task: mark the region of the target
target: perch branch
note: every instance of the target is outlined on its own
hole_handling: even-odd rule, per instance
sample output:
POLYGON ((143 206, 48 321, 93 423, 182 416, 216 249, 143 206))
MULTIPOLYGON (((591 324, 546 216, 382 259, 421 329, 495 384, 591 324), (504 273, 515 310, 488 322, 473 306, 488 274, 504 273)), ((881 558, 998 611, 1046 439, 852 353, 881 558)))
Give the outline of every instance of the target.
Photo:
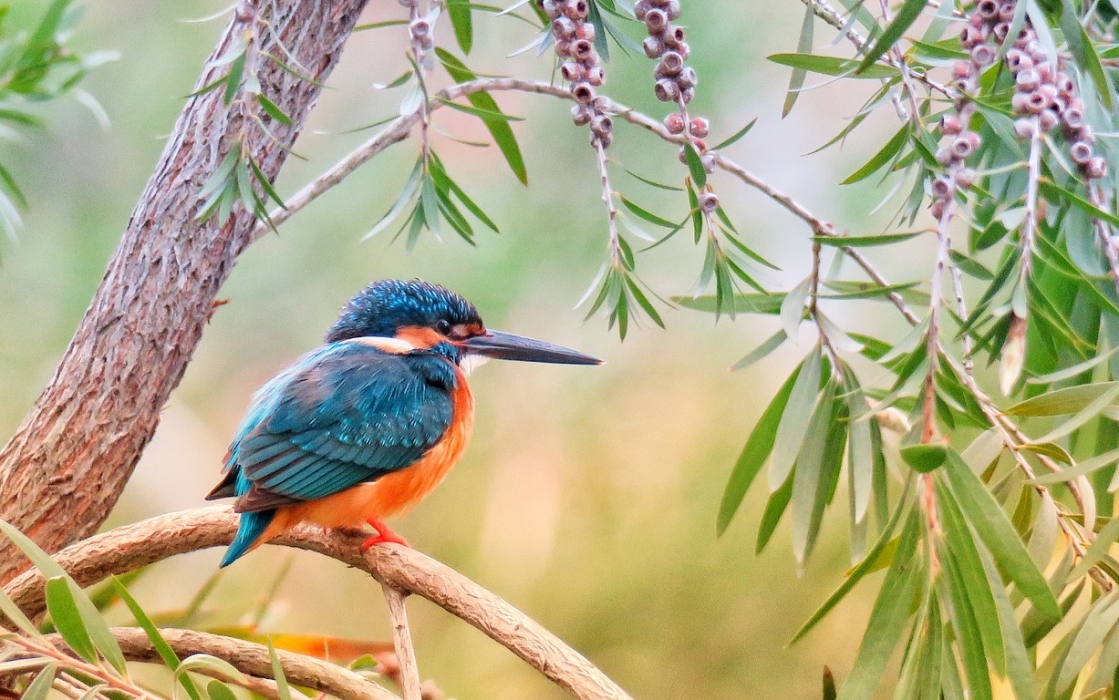
MULTIPOLYGON (((589 661, 535 621, 499 597, 446 566, 410 548, 388 545, 371 546, 364 554, 360 548, 367 535, 358 531, 337 531, 327 534, 316 528, 297 528, 272 543, 318 552, 370 574, 382 584, 426 598, 485 633, 580 700, 630 700, 630 696, 589 661)), ((238 517, 225 505, 162 515, 98 535, 59 551, 54 558, 81 586, 88 586, 112 574, 121 574, 178 554, 229 544, 237 528, 238 517)), ((29 571, 12 581, 6 590, 19 607, 32 617, 43 612, 43 580, 38 571, 29 571)))
POLYGON ((403 692, 404 700, 421 700, 421 686, 417 660, 409 626, 405 601, 406 597, 405 593, 389 585, 383 585, 382 587, 389 613, 392 629, 395 650, 400 669, 398 676, 400 686, 403 692))

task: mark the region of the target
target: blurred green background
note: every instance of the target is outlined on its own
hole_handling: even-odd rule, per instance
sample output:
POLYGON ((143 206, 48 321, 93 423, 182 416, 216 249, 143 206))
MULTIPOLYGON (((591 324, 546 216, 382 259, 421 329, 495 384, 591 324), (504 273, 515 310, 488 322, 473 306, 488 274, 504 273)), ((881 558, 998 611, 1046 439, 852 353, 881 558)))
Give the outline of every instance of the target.
MULTIPOLYGON (((424 239, 411 253, 383 236, 359 240, 393 202, 414 161, 417 143, 398 144, 242 256, 221 296, 231 302, 219 309, 109 525, 198 505, 216 480, 228 441, 255 388, 319 340, 343 302, 371 279, 415 276, 447 285, 475 302, 490 326, 568 345, 606 359, 603 368, 579 368, 493 363, 473 376, 478 410, 477 431, 466 459, 435 494, 396 527, 412 544, 508 599, 590 657, 637 698, 817 697, 824 663, 843 678, 857 649, 870 603, 866 590, 843 604, 815 633, 790 649, 785 642, 835 585, 848 565, 845 504, 830 511, 815 558, 797 573, 784 524, 761 557, 753 553, 765 485, 753 490, 726 536, 716 540, 713 521, 723 486, 742 443, 777 386, 809 346, 808 336, 739 375, 725 368, 777 328, 776 319, 741 316, 735 320, 666 309, 667 331, 645 323, 621 343, 600 319, 573 309, 602 263, 606 236, 601 194, 586 129, 572 126, 566 104, 552 98, 506 93, 495 95, 505 110, 528 118, 513 125, 529 164, 530 188, 518 184, 494 148, 480 151, 435 135, 435 146, 453 174, 503 228, 500 237, 481 231, 476 250, 457 239, 424 239)), ((122 59, 97 70, 82 86, 101 101, 113 125, 106 131, 73 99, 49 106, 50 128, 0 150, 31 200, 19 241, 0 247, 0 433, 11 434, 49 377, 99 280, 167 135, 225 21, 185 23, 220 9, 219 1, 90 1, 73 46, 81 50, 117 49, 122 59)), ((767 54, 794 49, 803 10, 800 2, 685 1, 685 21, 700 82, 692 113, 711 117, 713 144, 759 115, 757 128, 727 153, 827 218, 872 233, 876 183, 840 190, 836 184, 871 154, 898 121, 888 107, 846 146, 803 158, 841 128, 866 96, 833 86, 807 92, 790 118, 779 119, 788 70, 763 60, 767 54)), ((316 556, 266 548, 228 570, 209 606, 213 623, 236 623, 291 556, 294 565, 264 623, 266 630, 386 640, 390 636, 380 592, 374 582, 316 556)), ((296 148, 308 161, 290 160, 277 187, 290 194, 370 135, 341 133, 393 114, 401 93, 372 89, 404 71, 405 29, 396 27, 355 35, 296 148)), ((411 605, 422 673, 456 698, 558 698, 564 695, 523 663, 460 621, 417 599, 411 605)), ((806 275, 811 260, 805 225, 727 175, 713 180, 745 240, 782 267, 765 280, 785 289, 806 275)), ((514 19, 476 15, 476 48, 466 62, 477 71, 548 80, 553 61, 530 53, 505 57, 534 38, 531 27, 514 19)), ((137 582, 134 590, 150 612, 179 607, 214 572, 220 553, 207 551, 164 563, 137 582)), ((640 272, 662 296, 689 292, 703 256, 686 234, 638 258, 640 272)), ((612 158, 647 177, 679 183, 686 173, 673 147, 619 122, 612 158)), ((608 67, 608 94, 658 117, 665 111, 651 94, 651 61, 617 51, 608 67)), ((613 187, 667 218, 682 218, 687 201, 643 185, 615 165, 613 187)), ((474 117, 441 109, 436 123, 455 136, 484 140, 486 134, 474 117)), ((47 0, 19 0, 12 9, 16 26, 30 26, 46 8, 47 0)), ((374 0, 363 22, 403 16, 398 2, 374 0)), ((901 327, 885 312, 861 318, 886 333, 901 327)), ((906 279, 910 261, 886 261, 895 279, 906 279)), ((817 47, 831 39, 831 30, 819 25, 817 47)))

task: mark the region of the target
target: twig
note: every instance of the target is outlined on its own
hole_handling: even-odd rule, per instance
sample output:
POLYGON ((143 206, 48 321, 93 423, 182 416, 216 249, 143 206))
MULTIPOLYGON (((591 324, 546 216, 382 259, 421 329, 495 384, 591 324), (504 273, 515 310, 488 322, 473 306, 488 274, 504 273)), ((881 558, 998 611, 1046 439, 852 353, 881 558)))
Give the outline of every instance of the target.
MULTIPOLYGON (((362 553, 361 545, 368 535, 357 531, 334 531, 328 534, 318 528, 302 527, 272 541, 276 544, 314 551, 371 574, 378 582, 424 597, 490 636, 580 700, 630 700, 630 696, 593 664, 546 629, 507 602, 448 567, 408 547, 375 546, 362 553)), ((61 550, 54 558, 81 586, 88 586, 112 574, 121 574, 178 554, 230 544, 239 520, 228 506, 214 506, 164 515, 103 533, 61 550)), ((30 570, 11 582, 5 590, 26 614, 35 617, 44 611, 42 575, 30 570)))
POLYGON ((613 201, 613 192, 610 184, 604 145, 601 139, 596 137, 593 141, 593 146, 595 151, 602 191, 602 200, 606 209, 607 215, 610 248, 613 259, 620 256, 620 244, 617 226, 617 211, 613 201))
POLYGON ((1021 253, 1021 265, 1019 275, 1019 283, 1025 285, 1032 271, 1032 256, 1035 246, 1038 222, 1038 204, 1039 184, 1041 176, 1041 161, 1042 131, 1039 118, 1034 116, 1029 118, 1032 123, 1028 159, 1028 175, 1025 205, 1025 217, 1023 223, 1020 243, 1021 253))
POLYGON ((390 585, 382 585, 383 592, 389 612, 396 654, 400 669, 398 677, 404 700, 421 700, 421 686, 417 660, 408 622, 405 602, 406 594, 390 585))
MULTIPOLYGON (((1119 252, 1116 248, 1116 244, 1112 239, 1110 227, 1103 219, 1095 218, 1093 221, 1098 241, 1104 252, 1105 256, 1108 261, 1113 283, 1116 289, 1117 295, 1119 295, 1119 252)), ((1087 189, 1090 202, 1099 209, 1107 210, 1100 189, 1089 183, 1087 189)))

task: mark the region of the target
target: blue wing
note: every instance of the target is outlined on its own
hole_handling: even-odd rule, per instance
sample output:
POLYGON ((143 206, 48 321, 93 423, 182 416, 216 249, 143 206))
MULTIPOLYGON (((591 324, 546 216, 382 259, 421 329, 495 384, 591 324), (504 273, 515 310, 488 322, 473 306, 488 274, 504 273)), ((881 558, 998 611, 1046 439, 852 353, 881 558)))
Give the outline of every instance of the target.
POLYGON ((260 390, 226 457, 225 478, 209 497, 240 496, 235 508, 240 512, 255 512, 330 495, 372 480, 416 462, 441 439, 453 420, 452 392, 457 381, 453 366, 441 357, 425 353, 397 355, 359 343, 345 342, 328 345, 307 355, 260 390))

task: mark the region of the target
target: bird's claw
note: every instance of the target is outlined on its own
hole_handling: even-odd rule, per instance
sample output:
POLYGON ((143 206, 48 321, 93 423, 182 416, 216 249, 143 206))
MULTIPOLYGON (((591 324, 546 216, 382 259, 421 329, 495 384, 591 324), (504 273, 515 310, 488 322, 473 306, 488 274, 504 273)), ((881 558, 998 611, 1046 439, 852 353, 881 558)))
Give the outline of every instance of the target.
POLYGON ((376 535, 368 538, 362 543, 361 548, 363 552, 374 545, 384 543, 395 543, 406 547, 410 547, 407 541, 378 519, 369 519, 367 522, 377 531, 376 535))

